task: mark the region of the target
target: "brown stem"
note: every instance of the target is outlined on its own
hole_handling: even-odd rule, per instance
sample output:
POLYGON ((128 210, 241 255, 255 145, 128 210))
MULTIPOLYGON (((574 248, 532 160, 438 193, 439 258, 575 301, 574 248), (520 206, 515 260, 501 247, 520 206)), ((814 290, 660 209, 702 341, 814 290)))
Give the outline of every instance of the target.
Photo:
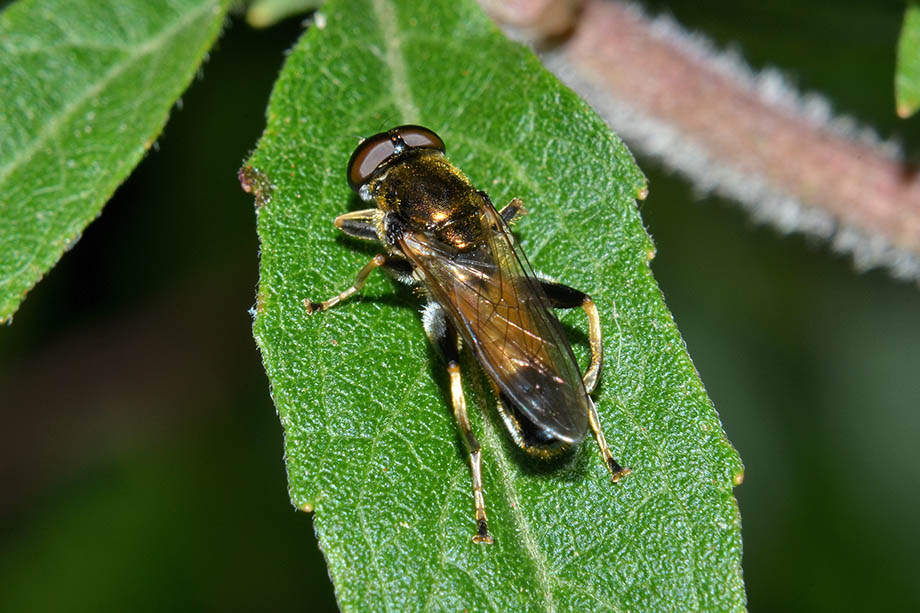
MULTIPOLYGON (((665 18, 650 19, 629 3, 587 0, 568 25, 568 33, 542 55, 547 65, 594 106, 630 146, 683 173, 705 191, 715 191, 742 202, 759 219, 770 221, 781 230, 805 232, 826 238, 838 249, 851 252, 860 269, 884 265, 897 276, 920 278, 920 179, 916 169, 905 164, 894 149, 831 115, 828 104, 815 95, 805 97, 793 91, 776 72, 754 74, 736 57, 718 53, 665 18)), ((542 27, 520 22, 531 34, 542 27)), ((554 33, 564 29, 558 24, 547 30, 554 33)), ((533 7, 521 15, 539 14, 533 7)))

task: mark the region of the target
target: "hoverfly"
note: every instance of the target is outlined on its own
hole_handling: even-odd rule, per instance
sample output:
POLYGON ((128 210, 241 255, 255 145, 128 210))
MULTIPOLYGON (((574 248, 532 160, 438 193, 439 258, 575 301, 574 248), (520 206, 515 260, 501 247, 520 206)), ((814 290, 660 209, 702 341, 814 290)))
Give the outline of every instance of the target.
POLYGON ((515 217, 524 213, 522 200, 516 198, 498 212, 485 192, 476 189, 461 171, 446 160, 444 141, 431 130, 417 125, 403 125, 361 141, 346 166, 348 183, 361 199, 375 207, 339 215, 333 223, 349 236, 382 243, 386 253, 378 254, 358 272, 351 287, 324 302, 304 301, 309 314, 330 308, 361 290, 371 272, 381 267, 408 284, 421 288, 427 300, 422 316, 426 334, 444 360, 449 376, 452 408, 470 456, 477 531, 473 542, 492 543, 486 516, 481 473, 481 448, 470 426, 461 381, 459 354, 461 343, 470 348, 492 382, 501 416, 516 445, 535 456, 548 457, 581 442, 590 426, 614 482, 630 472, 613 458, 601 429, 595 405, 590 397, 601 371, 602 345, 598 312, 591 298, 581 291, 536 276, 508 227, 515 217), (575 357, 553 308, 582 307, 588 316, 591 357, 588 369, 582 378, 575 357))

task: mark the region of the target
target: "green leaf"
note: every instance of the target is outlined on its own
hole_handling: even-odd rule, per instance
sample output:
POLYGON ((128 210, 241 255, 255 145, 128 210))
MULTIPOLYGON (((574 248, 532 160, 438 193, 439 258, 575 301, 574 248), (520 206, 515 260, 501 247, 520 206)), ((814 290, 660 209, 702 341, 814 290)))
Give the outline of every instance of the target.
POLYGON ((102 206, 148 150, 166 122, 170 107, 189 83, 219 32, 227 8, 222 0, 172 0, 168 2, 109 0, 20 0, 0 14, 0 81, 3 85, 3 101, 0 110, 0 322, 11 317, 27 292, 78 238, 87 224, 100 213, 102 206))
POLYGON ((258 28, 265 28, 291 16, 317 9, 322 5, 323 0, 254 0, 247 10, 246 15, 247 22, 252 26, 258 28))
MULTIPOLYGON (((310 28, 289 58, 271 96, 266 131, 240 179, 256 196, 262 262, 254 328, 283 427, 291 499, 298 508, 315 511, 315 526, 343 610, 646 611, 742 610, 746 604, 741 574, 740 516, 731 489, 743 474, 740 460, 725 436, 649 269, 653 249, 634 204, 646 185, 629 152, 587 105, 548 74, 528 50, 506 40, 469 0, 330 2, 321 27, 310 28), (363 207, 345 183, 345 165, 359 138, 406 122, 434 128, 447 144, 448 156, 500 205, 519 195, 530 210, 515 229, 534 266, 594 296, 601 314, 606 346, 605 374, 595 399, 610 447, 634 474, 612 484, 592 440, 562 460, 546 463, 528 459, 515 449, 500 424, 486 379, 468 355, 463 367, 474 430, 483 445, 484 487, 494 545, 475 545, 469 461, 447 402, 446 376, 425 339, 414 294, 380 275, 373 275, 361 295, 329 311, 307 316, 302 300, 328 298, 351 284, 356 271, 380 248, 344 237, 331 223, 336 214, 363 207)), ((585 314, 575 309, 563 316, 585 364, 585 314)))
POLYGON ((914 0, 909 3, 906 9, 901 33, 898 45, 898 53, 895 83, 897 113, 901 118, 906 118, 914 114, 920 105, 920 3, 914 0))

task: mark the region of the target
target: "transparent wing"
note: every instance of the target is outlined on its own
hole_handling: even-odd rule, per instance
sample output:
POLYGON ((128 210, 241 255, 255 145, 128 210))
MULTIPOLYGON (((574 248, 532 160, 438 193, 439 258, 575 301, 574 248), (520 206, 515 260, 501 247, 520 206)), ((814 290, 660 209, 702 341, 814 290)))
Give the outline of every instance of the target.
POLYGON ((533 424, 551 431, 557 438, 575 444, 584 438, 588 425, 589 402, 574 355, 562 328, 524 254, 516 244, 509 228, 492 206, 484 206, 479 213, 485 239, 477 249, 461 251, 418 233, 409 233, 400 241, 403 252, 423 273, 428 291, 447 311, 464 339, 500 390, 533 424))

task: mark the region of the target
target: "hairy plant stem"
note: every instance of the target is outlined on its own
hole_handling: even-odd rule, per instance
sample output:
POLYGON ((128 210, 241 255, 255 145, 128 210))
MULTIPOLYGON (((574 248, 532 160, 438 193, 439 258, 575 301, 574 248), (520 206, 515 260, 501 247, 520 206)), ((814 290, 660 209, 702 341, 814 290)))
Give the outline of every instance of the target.
POLYGON ((689 34, 669 18, 649 18, 633 4, 600 0, 567 3, 579 9, 564 11, 544 0, 514 3, 491 13, 537 45, 547 66, 595 107, 632 148, 687 176, 702 193, 714 192, 738 201, 758 220, 767 221, 782 232, 800 232, 826 239, 834 249, 850 253, 859 270, 883 266, 898 278, 920 279, 920 180, 916 168, 906 165, 897 149, 847 118, 835 117, 823 97, 797 93, 776 70, 754 73, 738 56, 718 51, 701 36, 689 34))

